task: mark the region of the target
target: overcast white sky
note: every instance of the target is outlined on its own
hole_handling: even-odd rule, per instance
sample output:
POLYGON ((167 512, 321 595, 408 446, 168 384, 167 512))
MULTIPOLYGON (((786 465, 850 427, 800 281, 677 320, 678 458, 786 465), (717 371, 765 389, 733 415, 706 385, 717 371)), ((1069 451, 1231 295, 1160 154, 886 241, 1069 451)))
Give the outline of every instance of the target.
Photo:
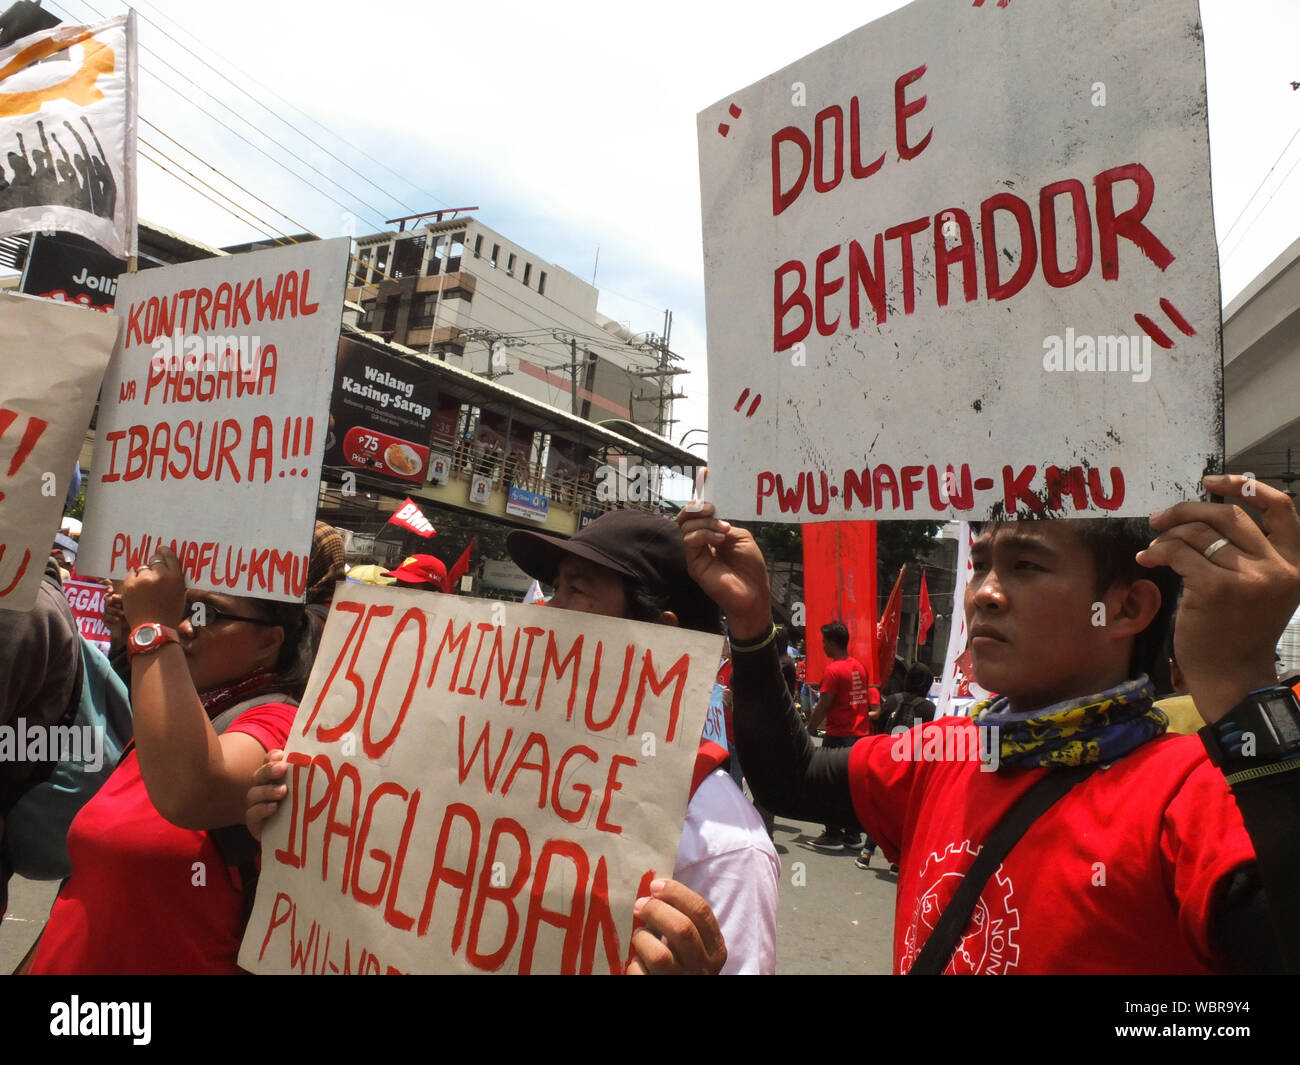
MULTIPOLYGON (((896 0, 717 3, 710 0, 641 2, 480 0, 460 7, 407 0, 284 2, 277 0, 141 0, 141 116, 295 221, 291 224, 235 190, 142 122, 141 136, 287 231, 309 228, 322 236, 378 231, 385 219, 439 207, 478 205, 484 223, 589 281, 599 252, 600 310, 637 330, 660 330, 663 308, 674 310, 673 348, 689 360, 674 436, 707 424, 703 282, 695 118, 697 111, 902 4, 896 0), (226 73, 360 173, 360 177, 240 94, 214 71, 226 73), (242 70, 393 171, 333 138, 235 70, 242 70), (335 203, 218 125, 212 114, 341 202, 335 203), (213 95, 250 120, 260 133, 214 102, 213 95), (306 170, 309 163, 345 188, 306 170), (202 63, 180 43, 208 56, 202 63)), ((1215 208, 1225 304, 1300 235, 1300 112, 1300 50, 1300 3, 1295 0, 1203 0, 1215 208), (1262 181, 1264 185, 1235 229, 1223 239, 1262 181)), ((147 163, 141 168, 140 213, 146 218, 215 245, 257 238, 256 231, 147 163)), ((92 22, 125 9, 119 0, 45 0, 55 14, 92 22)))

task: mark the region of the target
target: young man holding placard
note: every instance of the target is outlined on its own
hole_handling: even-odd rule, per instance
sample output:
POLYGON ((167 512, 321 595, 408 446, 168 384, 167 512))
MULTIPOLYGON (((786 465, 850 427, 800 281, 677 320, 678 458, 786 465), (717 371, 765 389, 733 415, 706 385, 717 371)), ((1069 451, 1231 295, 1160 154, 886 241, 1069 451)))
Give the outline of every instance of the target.
POLYGON ((1300 831, 1300 702, 1274 679, 1272 648, 1300 599, 1300 519, 1286 495, 1244 476, 1205 477, 1205 489, 1260 508, 1262 532, 1238 506, 1186 501, 1153 516, 1154 541, 1134 540, 1132 522, 1054 521, 987 525, 976 542, 965 606, 977 679, 1004 696, 969 719, 943 719, 898 737, 868 736, 848 752, 812 749, 779 680, 765 564, 751 534, 714 519, 712 504, 695 504, 681 515, 692 575, 726 611, 733 636, 735 718, 742 758, 760 802, 795 817, 857 820, 901 866, 895 934, 897 972, 1167 972, 1252 971, 1300 967, 1300 867, 1293 844, 1300 831), (1169 608, 1157 582, 1165 565, 1185 582, 1177 629, 1178 657, 1207 728, 1197 737, 1168 736, 1142 672, 1157 654, 1169 608), (971 896, 960 913, 951 905, 958 894, 971 896))

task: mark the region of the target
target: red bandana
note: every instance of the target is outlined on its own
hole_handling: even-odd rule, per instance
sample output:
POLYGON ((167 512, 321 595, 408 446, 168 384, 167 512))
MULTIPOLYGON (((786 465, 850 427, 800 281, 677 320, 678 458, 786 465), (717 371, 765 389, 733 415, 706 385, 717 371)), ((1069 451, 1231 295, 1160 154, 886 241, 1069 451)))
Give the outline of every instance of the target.
POLYGON ((214 718, 227 709, 259 691, 269 688, 276 682, 275 672, 262 667, 238 681, 222 687, 214 688, 199 693, 201 701, 210 719, 214 718))

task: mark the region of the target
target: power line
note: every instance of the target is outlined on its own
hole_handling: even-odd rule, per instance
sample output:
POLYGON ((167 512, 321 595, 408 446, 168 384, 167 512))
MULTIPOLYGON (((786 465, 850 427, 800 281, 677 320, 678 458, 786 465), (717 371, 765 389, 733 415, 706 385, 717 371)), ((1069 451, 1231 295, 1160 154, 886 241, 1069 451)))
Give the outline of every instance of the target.
POLYGON ((1245 214, 1249 207, 1292 144, 1300 134, 1300 127, 1297 128, 1280 154, 1249 198, 1239 214, 1219 242, 1218 247, 1222 248, 1233 230, 1245 214))
MULTIPOLYGON (((350 214, 358 213, 352 207, 340 201, 277 158, 194 100, 184 92, 171 84, 154 70, 141 63, 140 69, 226 130, 285 171, 350 214)), ((192 82, 191 87, 199 90, 241 121, 275 144, 273 140, 260 131, 250 120, 202 86, 192 82)), ((360 197, 307 161, 303 160, 306 166, 356 201, 365 210, 375 210, 360 197)), ((163 59, 142 43, 140 48, 149 53, 165 66, 184 77, 185 73, 163 59)), ((107 17, 85 0, 80 1, 101 19, 107 17)), ((382 226, 382 219, 378 222, 367 219, 368 224, 382 226)), ((69 18, 75 17, 64 8, 58 7, 69 18)), ((376 212, 375 217, 379 217, 383 212, 376 212)))
POLYGON ((1246 236, 1250 230, 1263 216, 1268 206, 1292 174, 1300 164, 1300 157, 1289 169, 1265 202, 1257 214, 1243 231, 1237 242, 1231 250, 1223 256, 1221 263, 1226 261, 1244 244, 1246 236))
MULTIPOLYGON (((222 203, 192 183, 188 182, 157 159, 145 155, 146 160, 192 191, 197 192, 243 224, 247 225, 268 238, 275 239, 266 227, 278 233, 287 241, 293 239, 272 223, 261 217, 247 207, 200 177, 182 163, 169 156, 157 146, 145 141, 146 145, 154 152, 226 202, 222 203)), ((315 185, 303 175, 297 172, 204 107, 199 104, 158 74, 156 70, 141 66, 143 70, 165 87, 175 93, 225 130, 235 136, 318 194, 323 196, 345 211, 352 211, 348 206, 320 187, 315 185)), ((243 193, 300 229, 310 233, 310 229, 250 190, 232 179, 198 153, 172 136, 156 124, 141 116, 142 121, 194 159, 201 162, 213 172, 243 193)), ((505 287, 492 280, 487 274, 474 274, 479 283, 474 293, 501 308, 510 311, 534 327, 538 337, 533 343, 541 345, 549 343, 541 335, 550 333, 551 327, 542 324, 529 314, 521 313, 518 303, 505 303, 485 291, 485 287, 495 289, 508 296, 505 287)), ((627 356, 636 350, 634 345, 605 335, 600 336, 584 333, 575 335, 585 344, 627 356)), ((398 197, 387 191, 286 120, 280 119, 300 136, 307 140, 347 167, 383 195, 409 209, 398 197)), ((203 87, 193 85, 232 115, 259 132, 262 132, 247 117, 203 87)), ((354 192, 308 163, 308 167, 362 205, 365 210, 374 212, 375 208, 354 192)), ((202 61, 202 57, 182 43, 151 19, 145 18, 146 22, 187 52, 202 61)), ((184 72, 160 56, 152 49, 142 44, 142 48, 170 70, 185 76, 184 72)), ((542 309, 539 314, 553 323, 571 331, 571 325, 542 309)), ((264 109, 273 114, 266 106, 218 70, 217 73, 264 109)), ((483 327, 488 327, 470 311, 461 311, 465 320, 483 327)), ((101 19, 107 17, 86 0, 82 0, 83 5, 101 19)), ((391 279, 384 270, 366 266, 385 279, 391 279)), ((66 8, 52 3, 68 18, 75 18, 66 8)), ((359 149, 355 149, 380 166, 385 165, 359 149)), ((355 147, 332 131, 326 130, 351 147, 355 147)), ((168 20, 180 29, 180 24, 173 19, 168 20)), ((438 197, 428 194, 437 202, 443 203, 438 197)), ((356 256, 352 256, 352 262, 360 264, 356 256)), ((640 302, 631 297, 623 296, 621 298, 640 302)), ((284 100, 280 95, 268 90, 279 99, 284 100)), ((545 367, 552 370, 559 363, 545 367)), ((215 50, 209 49, 215 55, 222 58, 215 50)), ((305 114, 300 108, 294 107, 301 114, 305 114)), ((396 172, 385 166, 391 174, 396 172)), ((408 181, 414 189, 419 187, 408 181)), ((250 77, 250 81, 261 84, 250 77)))
MULTIPOLYGON (((240 74, 253 84, 261 88, 317 126, 321 130, 386 171, 404 182, 417 192, 431 200, 444 206, 448 206, 444 200, 415 184, 403 175, 389 167, 380 160, 370 155, 358 146, 349 141, 338 133, 321 124, 309 114, 265 84, 237 66, 223 55, 204 43, 203 47, 228 67, 240 74)), ((173 18, 164 14, 149 4, 148 6, 157 14, 196 40, 200 40, 197 36, 183 26, 173 18)), ((399 197, 389 192, 384 193, 398 203, 402 203, 399 197)), ((167 32, 160 26, 151 20, 144 18, 162 32, 167 32)), ((408 206, 407 210, 414 210, 408 206)))

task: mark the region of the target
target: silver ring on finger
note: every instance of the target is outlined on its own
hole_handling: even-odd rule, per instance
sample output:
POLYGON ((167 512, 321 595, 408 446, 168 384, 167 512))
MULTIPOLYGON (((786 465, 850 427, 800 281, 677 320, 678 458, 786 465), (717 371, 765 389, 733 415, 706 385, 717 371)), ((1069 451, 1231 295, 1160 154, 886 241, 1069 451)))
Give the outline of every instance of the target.
POLYGON ((1221 549, 1232 542, 1226 537, 1220 537, 1202 551, 1203 555, 1207 560, 1212 560, 1213 556, 1221 549))

